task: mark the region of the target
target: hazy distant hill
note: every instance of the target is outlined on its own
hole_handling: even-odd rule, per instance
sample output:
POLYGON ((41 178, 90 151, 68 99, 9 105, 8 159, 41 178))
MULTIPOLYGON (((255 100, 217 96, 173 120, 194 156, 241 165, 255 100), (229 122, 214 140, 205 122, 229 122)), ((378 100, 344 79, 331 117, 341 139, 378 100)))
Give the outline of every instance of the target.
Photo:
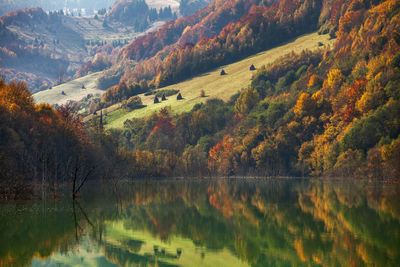
POLYGON ((118 0, 114 2, 110 0, 94 1, 87 0, 83 1, 48 1, 36 0, 26 1, 12 0, 0 2, 0 11, 15 8, 33 6, 41 6, 37 7, 15 10, 0 17, 0 75, 5 80, 25 80, 34 92, 42 90, 63 82, 73 76, 79 68, 87 62, 90 67, 79 73, 78 77, 94 72, 103 70, 111 64, 109 55, 118 55, 120 48, 134 40, 145 32, 157 29, 166 21, 176 18, 179 12, 179 0, 118 0), (77 8, 100 9, 97 16, 84 16, 78 12, 71 14, 70 11, 77 8), (111 9, 102 8, 107 6, 111 9))
POLYGON ((180 0, 180 5, 179 7, 180 13, 183 17, 184 16, 190 15, 194 13, 198 10, 208 5, 211 1, 212 0, 180 0))
MULTIPOLYGON (((62 82, 66 77, 74 74, 79 67, 89 60, 97 53, 102 51, 109 53, 136 38, 141 32, 135 31, 133 26, 123 24, 117 21, 110 22, 105 25, 102 16, 97 19, 90 17, 77 17, 67 16, 61 13, 52 13, 48 14, 40 8, 32 8, 10 12, 0 18, 0 75, 7 80, 15 79, 25 80, 34 91, 45 88, 57 82, 62 82)), ((155 27, 161 24, 156 22, 155 27)))
MULTIPOLYGON (((32 7, 40 7, 47 11, 51 11, 63 9, 67 9, 71 10, 78 9, 80 10, 85 9, 86 15, 91 15, 95 9, 97 11, 104 8, 107 9, 112 6, 115 0, 2 0, 0 3, 0 16, 17 9, 20 9, 32 7)), ((170 6, 174 12, 180 10, 182 15, 187 15, 193 13, 207 4, 212 0, 147 0, 146 3, 152 8, 157 8, 170 6), (183 9, 179 9, 181 5, 183 9)))
POLYGON ((46 10, 58 10, 66 8, 71 10, 76 9, 85 9, 88 14, 92 14, 93 10, 97 10, 110 7, 113 4, 114 0, 53 0, 5 0, 0 2, 0 15, 2 15, 17 9, 20 9, 32 7, 40 7, 46 10))
MULTIPOLYGON (((115 21, 128 25, 132 25, 136 31, 143 31, 149 27, 150 23, 159 20, 170 20, 178 18, 176 12, 173 12, 171 6, 162 6, 158 9, 149 7, 145 0, 116 0, 112 7, 105 15, 106 22, 115 21)), ((147 1, 150 2, 155 2, 153 1, 147 1)))

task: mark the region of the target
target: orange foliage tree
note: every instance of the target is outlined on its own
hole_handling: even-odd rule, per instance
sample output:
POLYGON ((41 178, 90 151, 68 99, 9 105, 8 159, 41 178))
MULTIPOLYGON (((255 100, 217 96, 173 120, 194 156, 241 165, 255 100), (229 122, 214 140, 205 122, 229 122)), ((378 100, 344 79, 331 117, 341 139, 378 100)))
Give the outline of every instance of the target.
POLYGON ((230 135, 226 135, 221 142, 216 145, 210 149, 209 154, 208 167, 211 172, 226 176, 231 175, 233 170, 233 139, 230 135))

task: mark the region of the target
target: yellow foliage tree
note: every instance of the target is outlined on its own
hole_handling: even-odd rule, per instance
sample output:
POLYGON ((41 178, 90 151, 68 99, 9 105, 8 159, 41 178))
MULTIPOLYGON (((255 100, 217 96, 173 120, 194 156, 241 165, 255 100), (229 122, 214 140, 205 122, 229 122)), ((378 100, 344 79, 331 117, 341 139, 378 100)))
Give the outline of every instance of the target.
POLYGON ((385 93, 383 87, 368 86, 366 91, 356 103, 356 110, 361 114, 365 114, 372 110, 378 106, 383 104, 385 100, 385 93))
POLYGON ((338 69, 333 69, 328 73, 327 78, 324 82, 323 87, 324 93, 328 98, 333 97, 337 94, 342 83, 344 79, 344 77, 340 70, 338 69))
POLYGON ((400 175, 400 136, 389 145, 386 145, 381 148, 382 157, 386 172, 385 174, 390 176, 393 177, 399 177, 400 175))
POLYGON ((320 77, 318 75, 314 74, 309 78, 308 84, 308 88, 311 88, 316 86, 321 85, 322 81, 320 77))
POLYGON ((294 107, 294 112, 297 117, 302 117, 306 115, 313 115, 315 111, 316 103, 314 99, 315 98, 312 98, 310 94, 306 93, 302 93, 298 99, 295 106, 294 107))
POLYGON ((250 111, 258 102, 259 100, 259 96, 258 92, 254 89, 249 88, 243 91, 242 91, 239 97, 235 103, 235 112, 240 113, 246 113, 250 111))

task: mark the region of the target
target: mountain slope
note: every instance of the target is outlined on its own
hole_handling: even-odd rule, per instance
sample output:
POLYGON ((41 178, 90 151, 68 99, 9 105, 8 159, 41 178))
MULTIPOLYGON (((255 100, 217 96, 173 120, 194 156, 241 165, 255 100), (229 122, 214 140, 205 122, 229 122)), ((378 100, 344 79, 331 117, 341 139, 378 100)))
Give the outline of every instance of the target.
POLYGON ((139 38, 127 46, 118 54, 110 71, 106 71, 100 77, 99 84, 104 85, 103 90, 118 83, 118 80, 131 82, 131 70, 143 76, 134 78, 138 81, 142 79, 152 79, 153 74, 159 65, 160 59, 165 57, 172 51, 184 46, 197 43, 199 40, 217 35, 226 25, 237 20, 249 12, 251 8, 261 3, 261 0, 253 0, 247 1, 241 0, 217 0, 190 16, 166 23, 162 28, 156 31, 139 38), (140 64, 136 67, 137 62, 145 60, 148 63, 140 64))
MULTIPOLYGON (((0 17, 0 74, 4 80, 25 80, 34 92, 48 88, 55 84, 61 83, 73 76, 80 67, 93 58, 96 54, 100 53, 107 57, 112 54, 117 54, 122 46, 134 40, 145 33, 156 30, 168 19, 173 18, 166 16, 160 17, 154 9, 156 16, 149 22, 150 10, 144 1, 135 1, 142 4, 138 12, 144 13, 142 17, 136 19, 134 24, 123 18, 113 17, 114 10, 110 10, 105 16, 93 16, 85 17, 64 15, 63 11, 47 12, 40 8, 28 8, 11 12, 0 17)), ((94 71, 105 70, 106 65, 94 71)), ((155 3, 162 7, 162 3, 155 3)))
MULTIPOLYGON (((220 68, 215 70, 182 82, 159 89, 161 90, 176 89, 180 91, 184 99, 177 101, 175 95, 168 97, 168 100, 158 104, 153 104, 154 95, 146 96, 142 94, 139 96, 142 98, 143 104, 148 106, 141 109, 130 111, 123 109, 118 109, 119 104, 106 109, 110 111, 115 110, 107 114, 107 128, 121 128, 125 120, 135 117, 146 117, 166 106, 170 106, 174 113, 178 113, 190 111, 195 104, 200 103, 213 98, 219 98, 228 101, 232 95, 236 94, 243 88, 247 87, 254 72, 249 71, 249 67, 253 64, 258 68, 275 60, 293 51, 297 53, 307 49, 314 50, 320 48, 321 44, 332 47, 335 40, 329 40, 329 35, 320 35, 314 33, 300 37, 293 41, 281 46, 266 51, 234 63, 222 67, 228 74, 221 77, 220 68), (201 90, 205 91, 206 97, 200 97, 201 90)), ((90 115, 87 119, 92 118, 90 115)))
POLYGON ((89 0, 75 0, 71 1, 61 0, 10 0, 0 1, 0 16, 14 10, 27 8, 40 7, 47 11, 62 10, 60 9, 78 10, 85 9, 86 13, 93 14, 93 10, 98 10, 102 8, 107 8, 112 5, 114 0, 95 0, 97 1, 89 0))
POLYGON ((104 91, 96 88, 96 80, 100 73, 96 72, 88 75, 65 83, 51 88, 46 90, 41 91, 33 95, 34 99, 36 103, 47 103, 53 105, 57 104, 58 105, 66 104, 69 101, 78 101, 85 97, 89 94, 99 97, 103 95, 104 91))
MULTIPOLYGON (((110 82, 121 76, 121 84, 111 88, 109 92, 105 94, 102 103, 107 106, 117 102, 120 98, 125 85, 141 86, 141 91, 176 83, 215 68, 278 45, 300 35, 317 30, 322 24, 328 30, 334 27, 331 23, 332 3, 328 1, 305 0, 301 1, 286 0, 277 2, 273 1, 253 1, 232 0, 228 1, 215 1, 195 14, 183 19, 171 22, 158 31, 138 39, 122 50, 113 68, 118 70, 113 71, 110 76, 106 73, 102 74, 99 82, 110 85, 110 82), (128 60, 140 61, 138 64, 121 67, 128 60), (114 99, 114 94, 120 97, 114 99), (286 14, 295 14, 290 16, 286 14)), ((122 97, 126 99, 133 95, 127 95, 122 97)))
MULTIPOLYGON (((121 129, 107 132, 120 144, 124 144, 140 167, 152 159, 165 169, 166 175, 180 174, 189 176, 201 170, 219 176, 244 175, 275 176, 337 176, 341 177, 396 180, 400 175, 400 36, 400 2, 396 0, 376 1, 358 0, 344 1, 332 1, 330 22, 338 25, 329 33, 337 36, 337 40, 332 50, 309 52, 297 54, 291 53, 256 71, 247 88, 226 102, 216 99, 209 99, 186 112, 174 114, 174 111, 186 111, 172 96, 162 104, 150 104, 149 108, 177 103, 175 110, 166 108, 141 118, 139 110, 131 113, 139 116, 125 121, 121 129)), ((225 100, 235 85, 235 70, 229 66, 223 79, 215 72, 185 82, 200 85, 187 91, 188 97, 187 103, 199 96, 198 92, 205 83, 199 84, 201 79, 219 78, 224 82, 212 89, 227 88, 225 92, 214 92, 225 100)), ((112 125, 121 126, 124 119, 123 111, 117 111, 106 118, 112 125)), ((150 103, 151 96, 143 102, 150 103)))

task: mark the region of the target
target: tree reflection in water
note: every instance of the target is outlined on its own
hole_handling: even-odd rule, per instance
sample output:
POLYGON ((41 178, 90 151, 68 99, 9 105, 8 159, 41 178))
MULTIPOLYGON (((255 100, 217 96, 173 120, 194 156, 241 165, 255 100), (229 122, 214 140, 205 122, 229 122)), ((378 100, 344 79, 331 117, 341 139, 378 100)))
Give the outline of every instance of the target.
POLYGON ((120 184, 117 191, 114 186, 91 186, 79 201, 63 201, 47 203, 45 210, 42 202, 5 203, 0 205, 0 266, 10 266, 56 264, 74 265, 78 262, 82 265, 156 266, 208 265, 218 264, 222 266, 245 265, 259 266, 274 265, 308 266, 313 265, 342 266, 362 266, 366 265, 395 266, 400 262, 400 187, 396 185, 369 184, 365 183, 294 180, 232 180, 151 181, 120 184))

